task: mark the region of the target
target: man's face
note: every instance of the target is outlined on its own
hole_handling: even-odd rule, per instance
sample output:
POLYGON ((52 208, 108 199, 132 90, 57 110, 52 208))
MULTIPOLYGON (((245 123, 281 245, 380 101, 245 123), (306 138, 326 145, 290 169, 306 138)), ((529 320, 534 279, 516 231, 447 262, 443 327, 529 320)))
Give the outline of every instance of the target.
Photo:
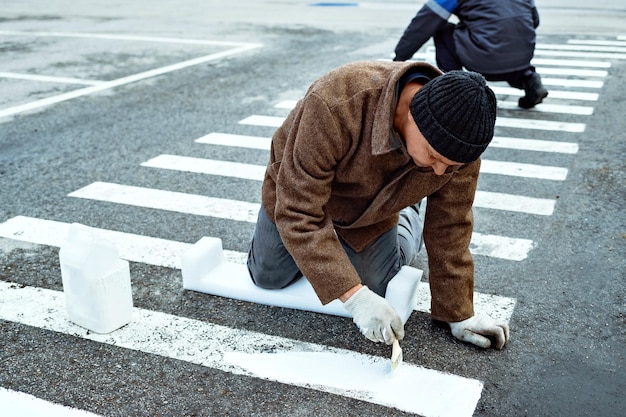
POLYGON ((418 128, 416 123, 412 123, 405 135, 406 146, 409 154, 412 158, 415 164, 419 167, 427 168, 428 167, 432 168, 436 175, 443 175, 449 166, 460 166, 464 164, 452 161, 444 157, 435 150, 427 141, 418 128))

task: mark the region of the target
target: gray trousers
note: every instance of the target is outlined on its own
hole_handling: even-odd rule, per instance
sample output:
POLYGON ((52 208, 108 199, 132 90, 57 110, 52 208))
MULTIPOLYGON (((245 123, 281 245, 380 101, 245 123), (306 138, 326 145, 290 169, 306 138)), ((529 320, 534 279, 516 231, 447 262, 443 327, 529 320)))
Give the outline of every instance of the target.
MULTIPOLYGON (((363 285, 367 285, 370 289, 383 297, 389 282, 397 273, 403 265, 408 265, 413 262, 422 246, 423 223, 419 216, 419 204, 408 207, 401 211, 398 224, 359 253, 354 252, 339 236, 340 241, 350 260, 360 277, 363 285)), ((247 264, 253 282, 258 286, 268 289, 278 289, 286 287, 303 276, 291 256, 284 246, 276 226, 267 216, 262 206, 259 212, 257 224, 249 248, 247 264)))

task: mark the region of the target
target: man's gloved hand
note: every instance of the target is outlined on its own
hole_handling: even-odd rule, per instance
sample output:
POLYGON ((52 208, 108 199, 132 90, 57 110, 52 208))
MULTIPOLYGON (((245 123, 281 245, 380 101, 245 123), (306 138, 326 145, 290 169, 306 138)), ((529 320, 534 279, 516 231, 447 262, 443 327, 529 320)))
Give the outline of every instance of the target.
POLYGON ((452 334, 458 339, 462 341, 472 343, 483 348, 489 348, 491 345, 491 341, 488 337, 494 338, 496 343, 495 347, 501 350, 509 339, 509 328, 507 322, 497 321, 487 316, 473 316, 465 320, 458 322, 449 322, 452 334))
POLYGON ((351 313, 353 320, 357 325, 362 333, 369 339, 375 342, 384 342, 388 345, 392 345, 395 339, 401 340, 404 336, 404 330, 402 320, 391 306, 386 299, 371 291, 367 286, 363 286, 357 291, 344 303, 344 307, 351 313))

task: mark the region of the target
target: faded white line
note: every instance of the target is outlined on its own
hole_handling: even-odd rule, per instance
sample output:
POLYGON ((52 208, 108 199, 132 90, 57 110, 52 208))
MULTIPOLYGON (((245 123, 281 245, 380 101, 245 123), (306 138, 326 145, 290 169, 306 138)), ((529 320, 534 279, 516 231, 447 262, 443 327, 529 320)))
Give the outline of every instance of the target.
POLYGON ((35 287, 22 287, 6 282, 0 282, 0 319, 61 333, 77 336, 97 342, 183 361, 235 374, 294 385, 394 408, 428 417, 472 417, 484 385, 479 381, 429 369, 405 362, 396 370, 391 372, 388 358, 361 354, 351 351, 233 328, 135 307, 132 321, 126 326, 112 333, 102 335, 90 332, 68 321, 65 309, 63 293, 35 287))
POLYGON ((98 415, 82 410, 68 407, 61 404, 50 402, 22 392, 15 391, 0 387, 0 403, 2 406, 2 417, 69 417, 98 417, 98 415))
POLYGON ((14 115, 20 113, 37 109, 87 95, 117 87, 168 73, 214 60, 237 54, 260 47, 262 45, 254 44, 248 45, 192 59, 185 61, 136 74, 110 81, 94 86, 87 87, 17 106, 2 110, 0 110, 0 118, 14 115))
POLYGON ((92 80, 86 80, 73 78, 63 77, 48 76, 31 74, 17 73, 7 72, 0 72, 0 78, 5 78, 26 80, 31 81, 43 82, 60 83, 70 84, 89 85, 99 85, 105 82, 104 81, 92 80))

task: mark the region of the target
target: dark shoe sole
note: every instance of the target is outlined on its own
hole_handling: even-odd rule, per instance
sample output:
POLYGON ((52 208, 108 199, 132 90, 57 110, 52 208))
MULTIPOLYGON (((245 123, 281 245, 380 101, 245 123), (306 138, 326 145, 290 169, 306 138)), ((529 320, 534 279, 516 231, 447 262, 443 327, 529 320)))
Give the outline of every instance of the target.
POLYGON ((531 108, 540 103, 548 96, 548 91, 544 88, 537 92, 536 97, 532 97, 526 96, 520 98, 518 102, 519 107, 527 109, 531 108))

